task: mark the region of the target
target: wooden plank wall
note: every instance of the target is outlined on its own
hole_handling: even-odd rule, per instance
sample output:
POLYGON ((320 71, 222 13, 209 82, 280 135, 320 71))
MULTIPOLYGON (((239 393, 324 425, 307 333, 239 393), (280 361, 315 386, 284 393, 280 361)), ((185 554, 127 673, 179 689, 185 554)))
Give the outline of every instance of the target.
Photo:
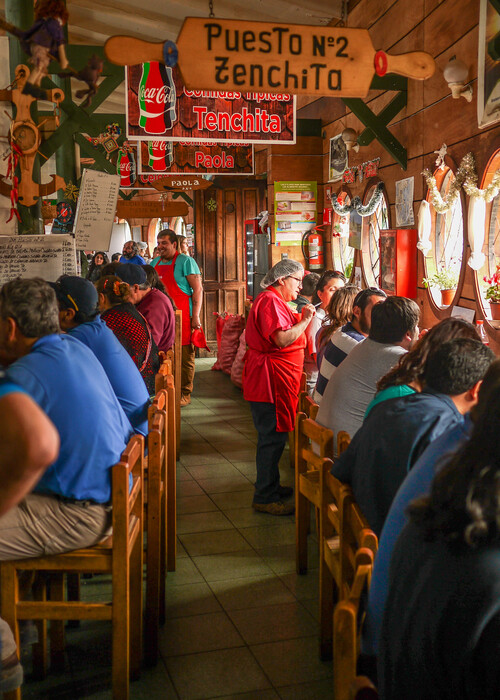
MULTIPOLYGON (((375 140, 368 146, 349 154, 349 166, 380 157, 379 177, 384 181, 390 205, 390 225, 395 227, 395 181, 411 176, 415 177, 414 210, 416 218, 421 199, 426 196, 427 187, 421 173, 425 167, 434 170, 435 152, 445 141, 452 161, 458 166, 463 156, 470 151, 474 153, 480 178, 495 145, 500 144, 500 125, 478 130, 476 110, 479 0, 379 0, 361 0, 349 15, 348 26, 368 28, 375 48, 396 54, 414 50, 425 50, 435 57, 437 69, 433 77, 424 82, 408 80, 408 103, 406 108, 396 116, 389 128, 408 151, 408 167, 405 172, 375 140), (471 104, 462 98, 454 101, 441 71, 454 54, 469 66, 469 79, 475 91, 471 104)), ((326 98, 314 100, 302 97, 298 114, 300 118, 321 118, 323 127, 322 150, 322 176, 320 189, 324 195, 325 186, 332 186, 335 193, 339 184, 327 185, 329 139, 338 134, 348 125, 361 132, 364 127, 355 116, 348 111, 340 99, 326 98)), ((418 252, 418 301, 422 308, 422 326, 431 326, 450 312, 438 309, 431 301, 421 282, 424 275, 423 256, 418 252)), ((466 264, 470 250, 465 246, 459 305, 471 308, 476 307, 475 274, 466 264)), ((282 174, 281 153, 273 147, 268 157, 268 186, 270 196, 274 173, 282 174)), ((394 94, 371 91, 366 101, 377 114, 390 100, 394 94)), ((366 180, 349 186, 353 195, 363 196, 367 184, 366 180)), ((500 353, 500 331, 489 329, 493 347, 500 353)), ((464 234, 466 242, 468 197, 463 198, 464 234)), ((295 179, 295 172, 290 170, 288 179, 295 179)), ((270 210, 273 201, 269 196, 270 210)), ((318 152, 311 150, 313 157, 318 152)))

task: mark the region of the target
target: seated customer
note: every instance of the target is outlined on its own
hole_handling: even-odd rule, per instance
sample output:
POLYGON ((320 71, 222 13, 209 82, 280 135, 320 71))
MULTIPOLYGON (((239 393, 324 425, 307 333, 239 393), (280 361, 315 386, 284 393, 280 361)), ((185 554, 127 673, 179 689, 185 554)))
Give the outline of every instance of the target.
POLYGON ((295 300, 289 302, 290 307, 294 309, 297 313, 301 313, 303 307, 307 304, 312 303, 313 296, 314 296, 317 284, 320 278, 319 274, 314 272, 310 272, 304 275, 302 282, 302 287, 299 294, 295 300))
POLYGON ((412 347, 418 335, 419 306, 413 301, 402 297, 395 296, 373 306, 371 314, 371 326, 368 338, 354 347, 334 373, 327 385, 319 409, 317 420, 320 424, 333 430, 335 444, 337 431, 346 431, 352 438, 362 423, 367 406, 374 396, 377 381, 412 347))
POLYGON ((380 697, 390 700, 495 700, 499 697, 500 675, 498 660, 500 652, 500 489, 500 443, 498 439, 500 420, 500 391, 491 394, 481 421, 475 424, 469 441, 436 476, 432 484, 430 495, 413 502, 409 510, 410 521, 397 541, 391 562, 389 587, 382 628, 378 669, 380 697))
POLYGON ((437 471, 444 466, 452 455, 469 439, 473 424, 482 421, 493 393, 500 393, 500 359, 491 364, 484 377, 479 390, 477 406, 473 406, 463 422, 448 430, 428 446, 404 480, 396 494, 386 519, 381 535, 370 586, 366 620, 363 629, 363 652, 370 656, 376 656, 378 652, 379 637, 388 584, 390 560, 395 543, 407 521, 406 511, 409 504, 414 499, 428 494, 431 482, 437 471))
POLYGON ((348 285, 332 295, 323 324, 317 335, 317 343, 319 348, 318 357, 320 363, 318 377, 315 389, 314 398, 316 402, 320 403, 327 384, 336 369, 354 347, 365 338, 369 329, 369 320, 371 316, 371 305, 384 301, 386 296, 382 291, 379 297, 370 291, 368 294, 353 285, 348 285), (368 321, 368 329, 365 334, 361 329, 366 326, 368 321))
POLYGON ((341 481, 352 485, 355 498, 374 532, 379 535, 397 490, 412 467, 429 444, 447 430, 463 420, 463 416, 476 404, 480 384, 494 356, 491 350, 478 341, 465 338, 457 338, 442 344, 429 355, 423 376, 425 388, 420 392, 382 402, 373 408, 347 449, 337 460, 331 470, 333 475, 341 481))
POLYGON ((119 459, 132 433, 132 428, 119 403, 101 365, 91 350, 71 336, 60 334, 57 303, 54 291, 45 281, 36 278, 12 280, 0 289, 0 362, 7 366, 6 379, 18 385, 31 396, 45 412, 57 429, 60 440, 59 455, 43 474, 30 495, 0 518, 0 561, 58 553, 94 545, 109 531, 111 520, 109 504, 111 496, 111 468, 119 459))
POLYGON ((481 341, 474 326, 461 318, 448 317, 431 328, 426 334, 421 337, 409 352, 401 357, 397 365, 390 370, 377 384, 377 394, 367 408, 366 416, 375 405, 384 400, 410 394, 423 389, 423 375, 426 361, 430 351, 436 348, 443 342, 459 337, 465 337, 481 341))
MULTIPOLYGON (((0 479, 2 486, 0 493, 0 517, 30 492, 45 470, 57 457, 59 449, 59 436, 54 425, 36 403, 18 386, 4 380, 0 380, 0 440, 2 447, 0 451, 0 479)), ((0 649, 1 653, 0 694, 14 690, 23 683, 23 670, 18 658, 16 641, 8 624, 0 617, 0 649)))
MULTIPOLYGON (((59 307, 59 320, 61 329, 90 348, 102 365, 121 406, 135 431, 143 435, 148 435, 148 419, 149 393, 137 368, 132 359, 115 335, 101 318, 97 310, 98 295, 94 286, 88 281, 76 276, 63 276, 55 283, 51 285, 55 291, 59 307)), ((142 269, 135 266, 132 269, 142 269)))
POLYGON ((115 275, 129 286, 131 303, 135 305, 137 310, 145 317, 151 327, 154 340, 159 350, 165 352, 172 348, 175 338, 175 314, 170 298, 157 289, 153 289, 148 281, 145 269, 148 265, 142 267, 123 264, 116 269, 115 275))
POLYGON ((96 285, 99 296, 99 307, 102 319, 113 332, 129 354, 137 367, 146 385, 149 395, 155 395, 155 377, 160 365, 158 349, 154 340, 151 328, 148 322, 130 301, 131 295, 129 286, 115 276, 106 276, 100 278, 96 285))

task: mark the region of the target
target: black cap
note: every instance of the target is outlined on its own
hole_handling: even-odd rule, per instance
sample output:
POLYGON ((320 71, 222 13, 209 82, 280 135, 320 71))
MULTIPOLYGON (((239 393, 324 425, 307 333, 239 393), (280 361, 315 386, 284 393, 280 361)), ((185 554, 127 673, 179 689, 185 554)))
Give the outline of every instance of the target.
POLYGON ((147 283, 147 277, 142 265, 139 265, 131 263, 122 263, 116 267, 115 275, 124 282, 130 285, 136 284, 141 285, 147 283))
POLYGON ((80 277, 79 276, 62 276, 56 283, 49 283, 56 293, 57 300, 63 304, 64 308, 73 308, 77 313, 80 312, 85 316, 89 316, 96 312, 98 299, 98 294, 96 289, 90 281, 80 277))

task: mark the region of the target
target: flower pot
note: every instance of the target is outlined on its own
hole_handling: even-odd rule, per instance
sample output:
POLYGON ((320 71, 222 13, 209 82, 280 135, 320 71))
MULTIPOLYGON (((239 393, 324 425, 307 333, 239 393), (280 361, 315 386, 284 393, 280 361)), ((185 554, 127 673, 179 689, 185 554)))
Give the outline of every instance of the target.
POLYGON ((491 315, 492 320, 500 320, 500 302, 494 302, 490 301, 490 305, 491 315))
POLYGON ((448 306, 452 304, 456 291, 456 289, 441 289, 441 302, 442 306, 448 306))

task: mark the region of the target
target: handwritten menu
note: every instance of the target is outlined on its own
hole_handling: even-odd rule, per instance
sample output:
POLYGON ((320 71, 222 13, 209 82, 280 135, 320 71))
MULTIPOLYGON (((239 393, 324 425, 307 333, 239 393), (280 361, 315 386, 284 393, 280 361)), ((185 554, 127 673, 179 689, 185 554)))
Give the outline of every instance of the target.
POLYGON ((76 242, 76 248, 80 250, 109 250, 113 221, 116 214, 117 201, 119 190, 120 176, 93 170, 85 169, 83 173, 75 218, 74 231, 76 242))
POLYGON ((25 278, 40 277, 48 281, 55 281, 61 274, 69 274, 73 275, 77 274, 75 243, 71 235, 44 235, 38 236, 21 235, 17 236, 0 236, 0 285, 18 277, 25 278))

